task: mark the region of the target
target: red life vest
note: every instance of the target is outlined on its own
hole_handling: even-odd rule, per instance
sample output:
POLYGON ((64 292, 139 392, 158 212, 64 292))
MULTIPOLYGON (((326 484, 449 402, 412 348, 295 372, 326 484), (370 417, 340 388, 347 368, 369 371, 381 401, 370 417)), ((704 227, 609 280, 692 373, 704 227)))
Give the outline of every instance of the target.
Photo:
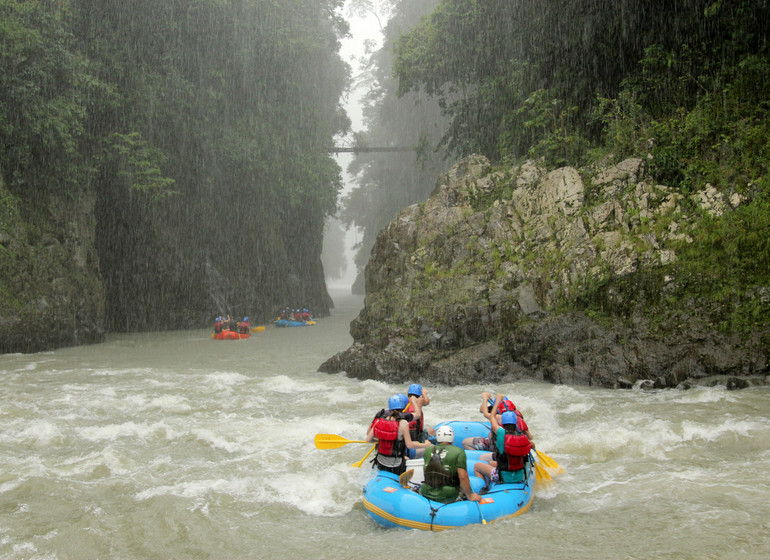
POLYGON ((500 403, 498 407, 498 414, 502 414, 507 411, 513 412, 517 410, 513 402, 508 399, 509 398, 504 398, 500 403))
MULTIPOLYGON (((410 436, 413 441, 421 441, 420 438, 422 436, 424 427, 424 419, 422 413, 419 418, 414 419, 407 424, 409 424, 410 436)), ((409 413, 413 412, 417 409, 411 401, 408 406, 404 409, 404 413, 409 413)))
POLYGON ((514 434, 510 433, 505 433, 504 448, 504 455, 498 454, 497 460, 499 470, 514 471, 524 468, 524 460, 529 454, 532 448, 531 443, 525 435, 521 434, 518 431, 514 434))
POLYGON ((399 420, 380 418, 375 420, 373 430, 373 434, 378 440, 378 446, 377 450, 379 454, 389 456, 397 457, 403 454, 402 445, 398 445, 399 439, 399 420))

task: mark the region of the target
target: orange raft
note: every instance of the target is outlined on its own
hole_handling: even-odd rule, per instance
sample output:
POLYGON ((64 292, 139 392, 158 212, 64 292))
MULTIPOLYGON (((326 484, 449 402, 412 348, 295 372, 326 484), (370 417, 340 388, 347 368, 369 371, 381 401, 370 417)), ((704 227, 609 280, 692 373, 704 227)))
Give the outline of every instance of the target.
POLYGON ((227 329, 220 331, 222 332, 212 334, 212 338, 219 340, 236 340, 245 339, 249 338, 251 333, 248 331, 245 333, 241 333, 227 329))

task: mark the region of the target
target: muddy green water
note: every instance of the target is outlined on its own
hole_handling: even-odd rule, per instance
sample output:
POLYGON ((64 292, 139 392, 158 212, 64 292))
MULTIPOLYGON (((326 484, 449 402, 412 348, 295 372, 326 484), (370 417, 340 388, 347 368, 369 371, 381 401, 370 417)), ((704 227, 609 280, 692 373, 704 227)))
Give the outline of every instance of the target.
POLYGON ((400 386, 317 373, 320 362, 350 345, 349 323, 361 307, 361 299, 336 294, 334 316, 320 320, 314 328, 268 329, 243 341, 214 341, 207 330, 112 336, 103 344, 29 355, 0 355, 0 559, 335 559, 428 558, 627 559, 762 559, 770 557, 770 389, 731 392, 718 388, 650 393, 519 383, 502 386, 427 387, 434 401, 425 410, 429 424, 452 419, 478 419, 479 392, 493 388, 515 397, 541 449, 567 469, 549 489, 537 493, 531 511, 519 518, 438 533, 382 529, 361 509, 361 488, 372 470, 350 467, 369 447, 353 443, 336 450, 316 451, 312 439, 319 431, 361 440, 372 416, 400 386))

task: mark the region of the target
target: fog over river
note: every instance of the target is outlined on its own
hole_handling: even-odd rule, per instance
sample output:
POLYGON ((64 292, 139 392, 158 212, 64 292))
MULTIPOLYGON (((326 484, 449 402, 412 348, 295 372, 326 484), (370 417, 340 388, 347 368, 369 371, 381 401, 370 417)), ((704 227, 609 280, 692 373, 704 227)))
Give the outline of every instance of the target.
POLYGON ((770 557, 770 388, 729 392, 722 387, 660 392, 621 391, 520 382, 501 386, 426 387, 434 401, 425 410, 429 424, 452 419, 478 419, 479 394, 491 389, 509 394, 524 413, 538 447, 566 468, 551 487, 536 494, 531 511, 515 519, 435 533, 384 529, 374 523, 361 507, 361 488, 372 472, 367 462, 363 468, 350 468, 369 448, 355 443, 333 450, 315 450, 314 434, 331 433, 362 440, 370 420, 392 394, 407 387, 319 373, 316 368, 327 358, 350 345, 349 323, 363 305, 360 298, 334 293, 337 308, 311 328, 268 329, 242 341, 214 341, 206 330, 108 336, 106 343, 35 354, 0 355, 0 559, 331 559, 432 558, 699 559, 757 559, 770 557))

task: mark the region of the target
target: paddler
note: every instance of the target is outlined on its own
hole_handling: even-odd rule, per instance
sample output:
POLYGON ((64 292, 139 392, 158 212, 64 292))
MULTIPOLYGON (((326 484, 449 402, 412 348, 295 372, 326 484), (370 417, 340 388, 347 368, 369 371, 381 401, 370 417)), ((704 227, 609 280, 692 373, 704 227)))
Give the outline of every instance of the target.
MULTIPOLYGON (((494 446, 492 453, 481 455, 474 468, 474 474, 485 479, 487 489, 491 483, 501 483, 506 484, 523 482, 526 478, 525 462, 532 448, 531 442, 521 429, 519 424, 523 422, 514 411, 506 410, 500 417, 498 422, 498 415, 489 413, 489 419, 491 424, 494 446)), ((504 395, 497 395, 494 405, 495 410, 503 399, 504 395)))
POLYGON ((408 449, 423 449, 431 446, 431 444, 413 441, 410 435, 408 419, 412 418, 411 414, 404 414, 403 410, 408 404, 408 398, 401 393, 390 397, 388 401, 388 410, 383 409, 374 418, 367 433, 366 442, 378 441, 377 454, 374 460, 374 466, 380 469, 400 475, 406 471, 406 455, 408 449))
POLYGON ((480 496, 471 490, 467 467, 467 459, 465 450, 452 444, 454 440, 454 432, 450 426, 440 426, 435 433, 437 444, 426 450, 424 458, 424 467, 425 481, 420 488, 420 494, 429 499, 443 503, 449 503, 457 500, 461 490, 466 498, 471 501, 480 501, 480 496))

